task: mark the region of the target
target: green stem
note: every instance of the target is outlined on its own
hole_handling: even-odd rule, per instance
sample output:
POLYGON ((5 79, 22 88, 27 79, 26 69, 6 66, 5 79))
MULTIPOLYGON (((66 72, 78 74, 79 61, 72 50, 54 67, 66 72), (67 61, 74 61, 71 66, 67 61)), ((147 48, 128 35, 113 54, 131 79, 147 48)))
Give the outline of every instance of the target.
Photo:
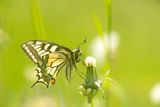
POLYGON ((94 19, 96 27, 98 31, 99 36, 103 37, 101 36, 103 36, 103 32, 102 25, 99 18, 97 18, 99 17, 95 15, 94 19))
MULTIPOLYGON (((106 5, 107 19, 107 33, 109 37, 111 36, 112 28, 112 0, 106 0, 106 5)), ((106 107, 109 107, 110 106, 109 102, 110 90, 109 88, 106 93, 106 98, 107 100, 106 107)), ((111 71, 111 66, 112 62, 111 55, 111 53, 112 55, 111 50, 109 50, 108 59, 109 67, 111 71)), ((111 43, 110 41, 110 45, 111 47, 111 43)), ((111 49, 110 47, 109 49, 111 49)))
MULTIPOLYGON (((112 0, 106 0, 106 5, 107 19, 107 25, 106 23, 107 27, 107 33, 109 37, 110 38, 112 30, 112 0)), ((111 71, 111 65, 112 61, 111 56, 112 55, 111 50, 111 41, 109 41, 110 43, 109 47, 110 45, 109 49, 108 54, 107 58, 108 56, 108 64, 111 71)))
POLYGON ((106 10, 107 14, 107 32, 110 36, 112 29, 112 0, 106 0, 106 6, 107 10, 106 8, 107 12, 106 10))
POLYGON ((90 103, 91 107, 94 107, 94 104, 92 100, 90 103))
POLYGON ((34 26, 35 26, 36 38, 40 37, 40 39, 45 39, 46 34, 45 33, 44 27, 41 14, 40 13, 39 8, 37 4, 37 1, 35 0, 30 0, 31 6, 32 15, 34 26))

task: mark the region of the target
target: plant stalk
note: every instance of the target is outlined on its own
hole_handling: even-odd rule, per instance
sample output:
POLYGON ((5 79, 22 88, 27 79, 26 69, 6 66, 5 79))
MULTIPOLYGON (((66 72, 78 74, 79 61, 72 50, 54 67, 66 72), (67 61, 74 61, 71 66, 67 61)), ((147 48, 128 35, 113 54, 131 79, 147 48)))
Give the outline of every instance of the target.
POLYGON ((39 39, 37 38, 41 39, 45 39, 46 36, 43 22, 42 18, 42 14, 41 16, 39 8, 37 1, 38 0, 30 0, 32 15, 32 17, 35 28, 36 38, 39 39))
MULTIPOLYGON (((107 19, 107 33, 109 37, 110 40, 112 29, 112 0, 106 0, 106 5, 107 19)), ((109 46, 108 60, 110 70, 111 72, 111 66, 112 62, 111 55, 112 54, 111 51, 111 41, 109 41, 110 43, 109 42, 110 46, 109 44, 110 48, 109 46)), ((106 93, 106 98, 107 100, 106 107, 109 107, 110 106, 109 101, 110 103, 109 99, 110 93, 110 89, 108 89, 106 93)))
POLYGON ((94 107, 94 104, 92 100, 90 103, 91 107, 94 107))

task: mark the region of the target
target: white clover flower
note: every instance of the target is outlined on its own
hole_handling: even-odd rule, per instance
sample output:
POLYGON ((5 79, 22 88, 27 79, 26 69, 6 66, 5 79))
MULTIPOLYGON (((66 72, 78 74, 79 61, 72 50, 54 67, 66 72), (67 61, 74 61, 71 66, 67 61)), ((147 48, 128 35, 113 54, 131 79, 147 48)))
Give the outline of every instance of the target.
POLYGON ((95 56, 96 60, 97 58, 99 62, 97 63, 103 64, 101 63, 105 62, 107 59, 108 61, 107 56, 110 52, 112 58, 113 57, 116 55, 116 54, 119 43, 119 38, 118 33, 114 32, 111 32, 110 36, 109 34, 108 36, 105 32, 102 36, 96 36, 96 37, 93 41, 91 49, 92 49, 91 52, 92 50, 92 55, 95 56))
POLYGON ((118 46, 119 46, 119 37, 118 33, 114 32, 112 32, 110 38, 110 52, 111 50, 110 54, 111 52, 111 56, 113 59, 116 55, 118 46))
POLYGON ((96 59, 98 59, 98 61, 103 62, 104 59, 106 58, 108 49, 109 49, 109 39, 107 34, 105 32, 103 36, 96 36, 96 37, 93 41, 91 49, 92 49, 91 52, 92 50, 92 55, 95 56, 96 59))
POLYGON ((88 56, 87 58, 86 56, 85 63, 87 67, 90 66, 96 67, 96 59, 94 57, 88 56))
POLYGON ((150 97, 151 102, 155 104, 159 104, 160 106, 160 83, 157 83, 159 84, 154 85, 152 89, 151 88, 150 97))

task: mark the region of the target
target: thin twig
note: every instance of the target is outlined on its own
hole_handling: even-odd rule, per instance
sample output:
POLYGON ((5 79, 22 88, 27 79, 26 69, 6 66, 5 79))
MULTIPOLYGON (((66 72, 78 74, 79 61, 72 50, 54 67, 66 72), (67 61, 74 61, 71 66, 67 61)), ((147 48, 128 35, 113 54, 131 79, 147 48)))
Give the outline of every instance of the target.
POLYGON ((94 107, 94 104, 92 100, 90 103, 91 107, 94 107))

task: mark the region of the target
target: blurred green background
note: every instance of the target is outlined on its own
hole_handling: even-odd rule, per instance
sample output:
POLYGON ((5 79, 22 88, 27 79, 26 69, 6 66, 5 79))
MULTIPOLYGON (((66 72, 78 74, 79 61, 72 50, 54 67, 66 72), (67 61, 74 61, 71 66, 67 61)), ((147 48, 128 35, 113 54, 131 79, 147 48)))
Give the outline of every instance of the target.
MULTIPOLYGON (((88 50, 91 46, 92 42, 99 33, 95 21, 95 15, 101 24, 102 31, 105 33, 107 28, 107 20, 109 16, 107 16, 107 8, 105 0, 27 0, 0 0, 0 107, 90 107, 87 103, 87 99, 79 94, 78 89, 82 81, 74 71, 72 77, 72 81, 70 84, 65 78, 64 71, 61 71, 58 77, 57 83, 47 89, 41 84, 37 85, 33 88, 30 87, 36 79, 35 75, 34 66, 30 59, 26 56, 21 48, 21 44, 27 40, 38 39, 44 39, 49 41, 53 41, 57 43, 72 49, 76 48, 80 42, 86 36, 88 40, 87 43, 81 48, 86 55, 91 55, 92 53, 88 50), (38 25, 34 19, 36 16, 36 8, 38 7, 39 16, 35 19, 40 21, 43 25, 38 25), (45 28, 41 30, 40 26, 45 28)), ((119 36, 119 44, 116 55, 117 55, 111 63, 112 79, 115 81, 110 89, 109 99, 105 100, 104 101, 100 93, 95 98, 95 107, 114 107, 158 107, 159 105, 152 102, 150 95, 151 90, 155 84, 160 82, 160 14, 160 0, 112 0, 112 31, 117 32, 119 36)), ((96 71, 102 76, 104 72, 96 71)), ((82 69, 81 66, 77 69, 82 69)))

